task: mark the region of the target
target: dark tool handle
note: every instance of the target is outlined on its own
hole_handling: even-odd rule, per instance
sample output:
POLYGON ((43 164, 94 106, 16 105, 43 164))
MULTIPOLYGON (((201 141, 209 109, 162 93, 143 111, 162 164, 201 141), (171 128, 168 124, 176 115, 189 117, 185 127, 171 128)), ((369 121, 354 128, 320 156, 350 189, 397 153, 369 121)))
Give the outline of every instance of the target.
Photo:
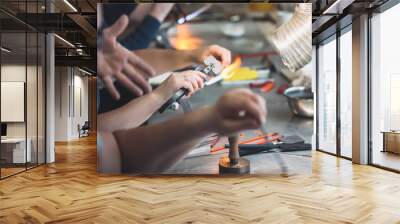
POLYGON ((179 102, 181 98, 189 93, 189 90, 185 89, 186 88, 182 88, 178 90, 175 94, 176 98, 175 97, 175 101, 179 102))
POLYGON ((272 143, 267 143, 265 144, 243 144, 239 145, 239 152, 240 156, 255 154, 270 150, 277 148, 280 146, 272 143))
POLYGON ((311 144, 307 143, 299 143, 297 144, 282 144, 280 147, 281 151, 284 152, 301 151, 311 150, 311 144))
POLYGON ((239 150, 238 145, 239 141, 239 137, 238 135, 228 136, 229 146, 229 154, 230 164, 234 165, 238 163, 239 161, 239 150))
POLYGON ((159 112, 162 113, 167 109, 168 109, 171 104, 175 102, 179 102, 179 101, 183 96, 187 95, 189 91, 187 89, 183 88, 181 88, 175 93, 173 97, 172 97, 160 107, 159 112))

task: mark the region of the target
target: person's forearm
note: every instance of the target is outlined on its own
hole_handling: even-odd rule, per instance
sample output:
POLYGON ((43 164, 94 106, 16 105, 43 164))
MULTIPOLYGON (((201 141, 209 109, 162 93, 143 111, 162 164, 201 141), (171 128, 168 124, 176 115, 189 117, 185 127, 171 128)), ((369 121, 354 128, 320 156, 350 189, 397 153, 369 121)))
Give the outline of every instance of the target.
POLYGON ((153 5, 152 3, 140 3, 142 4, 138 4, 136 8, 129 14, 129 18, 131 22, 132 25, 137 25, 141 23, 145 17, 145 16, 149 14, 149 13, 152 9, 153 5))
POLYGON ((137 26, 131 25, 130 24, 130 28, 124 34, 121 38, 119 38, 121 44, 126 48, 130 50, 132 50, 147 49, 150 43, 155 39, 161 24, 160 23, 157 19, 149 15, 147 15, 141 23, 136 25, 137 26))
POLYGON ((177 118, 173 119, 163 123, 146 126, 132 129, 115 131, 114 134, 121 155, 122 167, 122 171, 126 173, 149 172, 157 172, 164 171, 172 166, 186 154, 194 145, 198 143, 201 138, 212 132, 212 119, 209 119, 211 113, 211 108, 204 108, 177 118))
POLYGON ((156 71, 156 74, 161 74, 170 71, 189 66, 195 63, 200 63, 199 58, 200 50, 193 50, 181 51, 169 49, 147 49, 143 50, 138 50, 133 52, 136 54, 150 64, 151 64, 156 71), (155 58, 160 60, 154 60, 155 58))
POLYGON ((117 109, 105 113, 99 114, 99 116, 98 129, 100 131, 107 131, 112 132, 116 130, 132 128, 140 126, 144 122, 156 111, 168 100, 169 96, 162 93, 157 89, 152 92, 141 97, 137 98, 133 100, 127 104, 117 109))

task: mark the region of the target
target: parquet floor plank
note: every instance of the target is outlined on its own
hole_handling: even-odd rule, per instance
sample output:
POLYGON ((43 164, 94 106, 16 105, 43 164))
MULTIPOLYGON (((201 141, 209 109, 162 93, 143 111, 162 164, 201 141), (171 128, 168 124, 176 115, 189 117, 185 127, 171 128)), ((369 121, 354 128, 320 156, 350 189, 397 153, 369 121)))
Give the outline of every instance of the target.
POLYGON ((317 152, 313 152, 313 174, 309 176, 296 175, 285 178, 277 175, 230 177, 200 176, 119 176, 100 175, 96 173, 96 148, 94 136, 65 144, 56 144, 56 163, 42 166, 0 181, 0 223, 173 223, 382 223, 400 223, 400 175, 372 167, 355 165, 348 161, 317 152))

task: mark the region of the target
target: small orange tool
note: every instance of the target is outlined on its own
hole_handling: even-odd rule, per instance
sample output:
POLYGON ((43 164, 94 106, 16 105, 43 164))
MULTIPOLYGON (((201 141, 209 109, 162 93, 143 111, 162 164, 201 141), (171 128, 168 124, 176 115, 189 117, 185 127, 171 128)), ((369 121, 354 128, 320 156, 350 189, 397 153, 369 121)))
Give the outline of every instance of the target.
POLYGON ((273 80, 268 80, 266 81, 261 83, 253 82, 255 83, 250 83, 249 86, 251 88, 259 88, 261 92, 262 92, 266 93, 271 91, 275 86, 275 81, 273 80))
POLYGON ((267 93, 271 91, 275 86, 275 82, 271 81, 273 82, 269 82, 262 86, 261 88, 261 92, 267 93))
MULTIPOLYGON (((270 133, 268 134, 255 137, 239 142, 239 144, 263 144, 269 142, 277 141, 277 140, 281 139, 281 136, 277 133, 270 133)), ((218 146, 220 147, 215 147, 210 150, 211 154, 212 153, 222 150, 226 148, 225 146, 218 146)))

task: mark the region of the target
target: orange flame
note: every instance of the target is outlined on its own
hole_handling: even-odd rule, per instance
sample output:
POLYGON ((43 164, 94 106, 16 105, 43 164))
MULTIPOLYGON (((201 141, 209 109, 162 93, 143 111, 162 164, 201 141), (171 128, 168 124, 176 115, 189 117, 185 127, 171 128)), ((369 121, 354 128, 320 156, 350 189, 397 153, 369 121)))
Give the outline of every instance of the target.
POLYGON ((224 69, 221 74, 221 75, 224 79, 228 79, 235 75, 237 73, 235 72, 241 65, 241 59, 238 55, 236 58, 235 56, 234 62, 225 68, 224 69))
POLYGON ((178 50, 193 50, 197 49, 202 45, 203 41, 203 40, 197 37, 193 36, 188 25, 186 24, 182 24, 184 25, 179 25, 177 26, 177 30, 176 37, 172 37, 171 40, 172 45, 178 50))

